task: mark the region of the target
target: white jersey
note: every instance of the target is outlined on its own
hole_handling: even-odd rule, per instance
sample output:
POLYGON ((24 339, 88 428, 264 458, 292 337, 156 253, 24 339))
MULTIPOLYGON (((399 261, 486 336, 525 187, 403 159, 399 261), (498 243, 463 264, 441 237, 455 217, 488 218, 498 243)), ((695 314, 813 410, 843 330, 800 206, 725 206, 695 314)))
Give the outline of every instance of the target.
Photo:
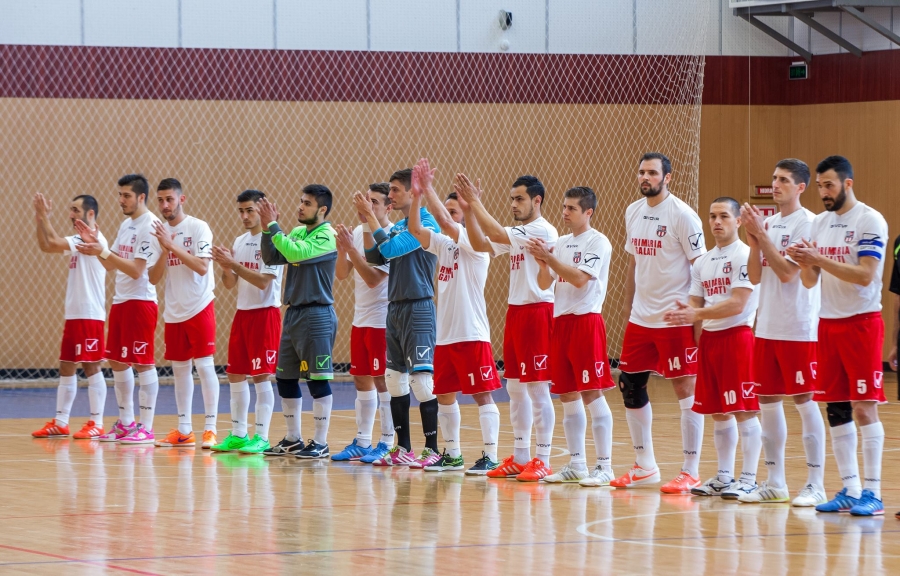
MULTIPOLYGON (((370 288, 362 277, 354 269, 354 286, 355 304, 352 325, 358 327, 385 328, 387 311, 389 303, 388 296, 388 283, 387 278, 375 288, 370 288)), ((365 255, 364 234, 361 225, 353 229, 353 240, 354 248, 361 254, 365 255)), ((382 266, 374 266, 377 269, 389 274, 389 263, 382 266)), ((393 224, 389 224, 383 229, 386 234, 390 235, 390 231, 393 224)))
POLYGON ((691 261, 706 252, 701 219, 693 209, 674 195, 670 194, 659 204, 652 207, 643 199, 633 202, 626 210, 626 239, 625 250, 636 258, 635 291, 629 322, 651 328, 664 328, 668 326, 663 319, 665 312, 672 308, 676 300, 686 302, 691 285, 691 261))
POLYGON ((692 270, 692 278, 690 295, 704 298, 706 308, 729 299, 734 288, 746 288, 753 291, 744 309, 740 314, 726 318, 703 321, 703 331, 719 331, 741 325, 752 327, 758 306, 759 292, 749 279, 747 265, 750 248, 739 239, 723 248, 715 247, 695 261, 692 270))
POLYGON ((534 258, 525 250, 529 238, 540 238, 550 247, 554 247, 558 239, 558 232, 545 218, 541 217, 527 224, 505 228, 510 244, 505 244, 490 242, 495 254, 510 253, 509 297, 507 302, 511 305, 522 305, 543 302, 553 302, 553 289, 541 290, 537 282, 538 265, 534 258))
POLYGON ((152 226, 154 222, 159 222, 158 218, 148 211, 136 219, 127 218, 120 226, 113 251, 121 258, 129 260, 142 259, 146 261, 146 266, 142 275, 137 279, 133 279, 121 271, 116 271, 115 290, 113 305, 131 300, 140 300, 157 302, 156 287, 149 282, 149 268, 153 266, 159 258, 161 251, 157 240, 152 233, 152 226))
MULTIPOLYGON (((789 282, 783 283, 769 266, 763 255, 761 280, 759 286, 760 295, 758 315, 756 325, 756 336, 771 340, 813 342, 817 340, 817 334, 820 292, 819 283, 812 289, 804 288, 799 273, 789 282)), ((790 260, 786 255, 786 248, 810 237, 811 224, 816 215, 802 207, 785 218, 779 213, 766 219, 765 223, 767 235, 778 250, 780 255, 790 260)))
POLYGON ((554 316, 568 315, 601 314, 607 290, 612 247, 606 236, 592 228, 575 237, 571 234, 560 237, 554 252, 555 256, 565 265, 572 266, 590 275, 590 279, 585 286, 578 288, 561 278, 550 268, 550 274, 556 280, 555 291, 554 316))
MULTIPOLYGON (((105 320, 105 286, 106 272, 97 256, 89 256, 79 253, 76 249, 76 245, 84 243, 79 235, 64 237, 69 247, 63 254, 69 256, 69 271, 68 275, 65 305, 65 320, 71 320, 76 319, 105 320)), ((108 249, 107 239, 98 230, 96 238, 103 249, 108 249)))
MULTIPOLYGON (((187 266, 173 253, 168 253, 167 264, 164 319, 165 323, 179 323, 190 319, 207 307, 214 298, 214 273, 210 268, 205 275, 199 275, 187 266)), ((171 235, 173 244, 182 247, 195 257, 212 260, 212 233, 207 223, 191 216, 186 216, 183 221, 174 227, 167 223, 165 230, 171 235)))
POLYGON ((242 278, 238 277, 237 282, 237 310, 249 310, 281 306, 281 287, 284 267, 280 265, 270 266, 263 262, 261 256, 261 232, 254 236, 250 231, 235 239, 233 247, 234 259, 241 265, 255 272, 274 277, 265 290, 261 290, 242 278))
MULTIPOLYGON (((860 257, 868 256, 883 261, 888 234, 887 223, 880 213, 860 202, 843 215, 826 211, 816 216, 811 226, 811 239, 817 243, 819 253, 830 259, 855 265, 859 264, 860 257)), ((820 317, 828 319, 845 318, 865 313, 881 311, 883 264, 879 263, 873 281, 866 287, 843 281, 823 270, 821 274, 821 300, 820 317)))
POLYGON ((430 231, 431 237, 427 251, 436 255, 438 260, 437 291, 438 289, 436 345, 442 345, 473 341, 490 342, 490 332, 484 295, 484 291, 490 259, 487 253, 475 251, 472 247, 465 229, 462 225, 457 224, 459 232, 459 242, 455 242, 448 236, 430 231))

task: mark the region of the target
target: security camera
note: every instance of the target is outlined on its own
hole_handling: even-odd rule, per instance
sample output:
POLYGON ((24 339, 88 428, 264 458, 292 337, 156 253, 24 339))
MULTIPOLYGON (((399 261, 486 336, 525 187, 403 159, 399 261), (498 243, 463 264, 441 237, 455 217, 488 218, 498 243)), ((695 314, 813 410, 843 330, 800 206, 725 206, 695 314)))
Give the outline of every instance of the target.
POLYGON ((512 25, 512 13, 505 10, 500 10, 498 17, 499 25, 502 30, 508 30, 512 25))

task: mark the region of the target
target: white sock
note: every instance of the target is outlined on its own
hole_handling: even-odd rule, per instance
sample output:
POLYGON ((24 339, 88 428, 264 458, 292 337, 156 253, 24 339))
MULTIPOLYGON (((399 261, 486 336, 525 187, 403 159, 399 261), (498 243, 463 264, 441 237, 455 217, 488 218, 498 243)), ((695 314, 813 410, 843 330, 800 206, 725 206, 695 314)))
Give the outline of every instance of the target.
POLYGON ((135 385, 133 368, 127 367, 124 371, 113 371, 114 383, 114 389, 116 396, 119 412, 119 419, 122 425, 126 427, 132 425, 135 421, 133 399, 133 394, 135 385))
POLYGON ((653 447, 652 434, 652 411, 651 404, 647 403, 644 407, 636 409, 626 409, 626 420, 632 440, 635 453, 635 463, 644 470, 651 471, 657 469, 653 447))
POLYGON ((528 395, 531 399, 536 441, 536 457, 542 461, 545 466, 550 466, 550 456, 552 445, 552 441, 555 424, 555 411, 550 393, 549 382, 534 382, 526 384, 528 395))
POLYGON ((604 469, 611 468, 613 417, 605 396, 602 395, 586 406, 591 413, 592 425, 592 430, 597 460, 596 464, 600 466, 604 469))
POLYGON ((856 425, 853 421, 831 428, 832 447, 843 485, 847 490, 847 494, 854 498, 859 498, 862 490, 857 457, 857 446, 858 442, 856 425))
POLYGON ((356 395, 355 408, 356 422, 358 431, 356 437, 357 445, 363 448, 371 447, 372 433, 374 425, 375 416, 378 406, 378 393, 374 390, 368 391, 357 391, 356 395))
POLYGON ((824 420, 817 402, 810 401, 795 405, 800 415, 802 423, 802 440, 805 450, 808 474, 807 483, 813 484, 821 488, 824 487, 825 448, 826 434, 824 420))
POLYGON ((532 402, 527 390, 527 385, 523 384, 517 379, 508 379, 507 384, 507 389, 510 399, 510 418, 514 436, 514 459, 516 463, 524 464, 531 460, 530 452, 533 421, 533 411, 532 402))
POLYGON ((734 478, 734 466, 736 450, 738 442, 738 431, 736 421, 733 417, 725 421, 714 421, 714 442, 717 453, 718 467, 717 474, 720 482, 731 482, 734 478))
POLYGON ((705 420, 703 415, 693 411, 694 395, 678 401, 681 409, 681 426, 684 462, 682 468, 695 478, 699 476, 699 466, 703 437, 705 420))
POLYGON ((57 392, 57 407, 55 421, 58 426, 67 426, 69 421, 70 412, 77 392, 77 375, 60 376, 57 392))
POLYGON ((563 410, 564 414, 563 425, 567 446, 570 453, 570 464, 573 468, 580 469, 586 469, 585 441, 587 422, 587 418, 583 401, 580 397, 579 399, 572 401, 563 403, 563 410))
POLYGON ((758 417, 754 417, 738 423, 738 427, 741 439, 742 457, 742 471, 740 477, 744 482, 751 484, 756 483, 756 479, 760 455, 762 447, 761 428, 758 417))
POLYGON ((90 409, 90 418, 98 428, 103 428, 104 411, 105 407, 107 392, 107 387, 105 378, 102 371, 99 371, 88 378, 88 390, 90 409))
MULTIPOLYGON (((205 417, 204 430, 217 431, 217 417, 220 392, 220 384, 215 369, 214 361, 212 357, 205 357, 194 360, 200 382, 204 404, 205 417)), ((249 397, 246 402, 249 406, 249 397)))
POLYGON ((498 449, 500 422, 500 411, 495 403, 479 406, 479 420, 482 433, 483 441, 485 455, 489 457, 493 462, 498 462, 498 449))
POLYGON ((461 422, 460 409, 457 401, 450 405, 438 404, 438 418, 447 454, 452 457, 456 457, 461 454, 459 438, 461 422))
POLYGON ((187 435, 192 432, 192 404, 194 389, 194 384, 192 372, 192 360, 185 361, 173 361, 172 364, 174 388, 178 418, 178 429, 181 434, 187 435))
POLYGON ((393 447, 395 434, 390 404, 391 398, 390 392, 378 393, 379 403, 379 417, 381 432, 381 436, 380 441, 390 448, 393 447))
POLYGON ((283 413, 286 423, 287 430, 285 438, 289 441, 294 442, 302 439, 301 432, 301 398, 284 398, 283 396, 281 400, 283 413))
POLYGON ((785 468, 785 448, 787 436, 787 427, 782 400, 772 403, 760 403, 760 416, 762 432, 762 440, 765 451, 765 464, 767 468, 767 483, 770 487, 781 488, 786 487, 785 468))
POLYGON ((327 444, 327 435, 329 427, 333 401, 333 394, 314 399, 312 404, 314 421, 315 422, 314 441, 318 444, 327 444))
POLYGON ((256 398, 255 409, 255 434, 260 436, 264 440, 269 440, 269 429, 274 408, 274 392, 270 381, 255 383, 256 398))
POLYGON ((244 380, 236 383, 230 383, 230 402, 232 426, 232 434, 239 437, 246 437, 248 433, 248 422, 250 399, 250 393, 248 381, 244 380))
POLYGON ((882 461, 884 440, 885 436, 883 424, 879 421, 871 424, 859 427, 862 439, 864 474, 864 485, 865 489, 872 491, 877 499, 881 500, 881 483, 882 461))
POLYGON ((141 422, 147 431, 153 431, 154 418, 158 392, 159 388, 158 374, 155 367, 138 374, 139 382, 140 386, 139 395, 141 422))

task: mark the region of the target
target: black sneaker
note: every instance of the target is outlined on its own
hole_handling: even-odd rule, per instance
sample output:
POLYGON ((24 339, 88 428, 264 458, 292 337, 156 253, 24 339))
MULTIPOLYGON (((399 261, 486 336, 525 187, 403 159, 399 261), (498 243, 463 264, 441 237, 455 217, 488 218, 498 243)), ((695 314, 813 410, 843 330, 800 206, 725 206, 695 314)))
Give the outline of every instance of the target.
POLYGON ((305 448, 303 441, 299 439, 295 441, 290 441, 284 437, 281 441, 262 453, 265 455, 274 456, 283 456, 296 455, 305 448))
POLYGON ((304 448, 297 452, 293 453, 297 458, 308 459, 327 458, 330 454, 329 448, 327 444, 318 444, 312 439, 310 439, 304 448))
POLYGON ((466 475, 486 475, 488 471, 495 469, 499 466, 499 462, 493 461, 487 456, 485 452, 482 452, 482 457, 478 459, 474 465, 465 472, 466 475))

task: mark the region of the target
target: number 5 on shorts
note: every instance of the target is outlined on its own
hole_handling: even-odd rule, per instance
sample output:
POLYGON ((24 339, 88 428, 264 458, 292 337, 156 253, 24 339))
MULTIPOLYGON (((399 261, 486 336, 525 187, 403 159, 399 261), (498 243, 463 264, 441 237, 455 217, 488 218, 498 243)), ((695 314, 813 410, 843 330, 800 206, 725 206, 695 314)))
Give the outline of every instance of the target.
POLYGON ((860 394, 865 394, 867 390, 867 384, 865 379, 861 379, 857 381, 857 392, 860 394))

